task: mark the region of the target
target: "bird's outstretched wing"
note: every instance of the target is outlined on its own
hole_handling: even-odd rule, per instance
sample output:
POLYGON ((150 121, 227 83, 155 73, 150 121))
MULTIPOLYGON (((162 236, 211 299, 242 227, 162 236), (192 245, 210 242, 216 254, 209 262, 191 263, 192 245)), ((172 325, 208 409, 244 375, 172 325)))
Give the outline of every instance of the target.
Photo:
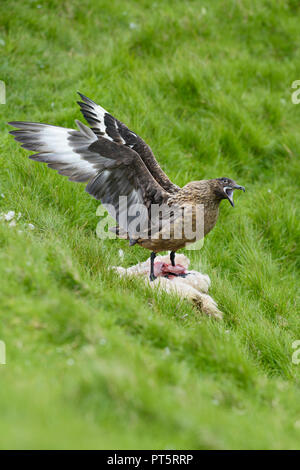
POLYGON ((46 163, 51 168, 56 170, 61 174, 67 176, 71 181, 82 182, 88 182, 92 177, 97 176, 98 166, 102 160, 100 156, 94 155, 89 151, 89 147, 93 142, 97 140, 97 136, 88 127, 83 125, 77 121, 79 127, 79 131, 69 128, 65 128, 41 123, 15 121, 7 123, 17 129, 10 132, 21 145, 21 147, 38 153, 29 156, 30 159, 37 161, 46 163), (98 156, 100 161, 96 161, 98 156), (95 157, 93 162, 92 157, 95 157))
POLYGON ((128 129, 126 125, 114 117, 103 108, 90 99, 80 93, 79 94, 82 100, 78 102, 81 111, 86 120, 91 126, 94 133, 99 137, 103 137, 109 140, 131 148, 138 154, 150 172, 163 189, 170 193, 176 193, 179 189, 177 185, 173 184, 158 164, 150 147, 136 134, 132 131, 128 129))
MULTIPOLYGON (((148 214, 147 212, 152 204, 161 204, 170 196, 158 183, 153 177, 140 157, 132 148, 104 137, 98 136, 89 128, 77 120, 78 130, 68 129, 45 124, 26 122, 10 122, 10 124, 18 129, 10 132, 17 141, 22 143, 23 148, 38 152, 28 157, 34 160, 47 163, 49 167, 55 169, 61 174, 67 176, 70 180, 80 182, 88 182, 86 191, 105 205, 121 227, 125 230, 135 217, 135 206, 139 205, 146 208, 146 212, 140 215, 141 226, 145 225, 148 214), (121 203, 119 197, 123 196, 121 203)), ((133 234, 129 233, 129 238, 135 238, 133 234)))

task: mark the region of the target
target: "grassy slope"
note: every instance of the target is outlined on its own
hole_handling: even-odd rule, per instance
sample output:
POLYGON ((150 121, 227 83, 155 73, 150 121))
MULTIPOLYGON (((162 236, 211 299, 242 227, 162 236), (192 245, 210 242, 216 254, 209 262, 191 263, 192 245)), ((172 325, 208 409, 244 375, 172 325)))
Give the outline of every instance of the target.
POLYGON ((7 105, 0 105, 0 192, 6 196, 0 200, 0 211, 14 210, 23 214, 15 230, 0 222, 0 337, 7 345, 7 366, 0 366, 0 444, 2 448, 278 448, 300 448, 299 366, 291 364, 292 342, 300 337, 299 313, 296 295, 299 278, 299 224, 296 211, 299 200, 300 106, 291 105, 291 83, 300 77, 300 38, 298 1, 162 1, 154 3, 150 1, 26 0, 22 2, 1 0, 0 13, 0 78, 7 83, 7 105), (7 133, 6 120, 33 120, 71 127, 80 114, 75 102, 77 89, 92 97, 146 139, 171 178, 180 185, 194 179, 229 176, 248 187, 245 195, 237 194, 235 210, 223 202, 219 221, 200 252, 188 252, 194 268, 208 273, 212 279, 212 292, 226 316, 222 324, 200 316, 188 303, 151 292, 137 281, 119 280, 107 268, 119 262, 118 249, 123 247, 126 266, 146 258, 149 253, 120 241, 99 242, 95 234, 97 202, 84 193, 84 188, 31 161, 7 133), (37 227, 33 232, 24 227, 29 221, 37 227))

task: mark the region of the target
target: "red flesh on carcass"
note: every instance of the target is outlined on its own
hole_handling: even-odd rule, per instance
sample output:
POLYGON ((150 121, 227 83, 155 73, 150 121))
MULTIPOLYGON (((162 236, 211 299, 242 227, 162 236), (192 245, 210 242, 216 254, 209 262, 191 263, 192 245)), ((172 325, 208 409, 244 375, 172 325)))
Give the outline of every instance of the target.
POLYGON ((155 263, 154 264, 154 275, 157 277, 161 276, 164 277, 171 279, 180 275, 186 274, 186 270, 183 265, 178 264, 174 266, 171 266, 173 265, 162 262, 157 262, 155 263))

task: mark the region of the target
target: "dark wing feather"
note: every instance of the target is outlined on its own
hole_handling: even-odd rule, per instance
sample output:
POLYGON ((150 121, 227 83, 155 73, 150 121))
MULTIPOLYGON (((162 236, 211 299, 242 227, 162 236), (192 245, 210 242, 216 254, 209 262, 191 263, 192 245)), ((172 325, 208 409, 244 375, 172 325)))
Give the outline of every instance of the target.
POLYGON ((111 205, 114 211, 113 215, 122 229, 129 232, 129 236, 132 240, 138 236, 133 223, 130 231, 130 224, 138 217, 140 224, 138 228, 140 232, 144 231, 149 224, 151 203, 160 205, 168 200, 169 195, 158 183, 153 177, 137 153, 132 149, 121 144, 118 144, 103 137, 101 137, 88 148, 92 154, 96 153, 104 159, 105 163, 101 165, 99 173, 87 184, 86 191, 104 204, 110 212, 111 205), (119 199, 120 195, 124 197, 119 199))
POLYGON ((107 112, 106 110, 79 92, 82 101, 77 104, 79 104, 83 115, 87 121, 92 127, 93 132, 99 137, 103 137, 107 139, 131 148, 138 154, 152 175, 160 185, 164 189, 170 193, 175 193, 178 191, 179 187, 171 182, 167 176, 160 167, 150 147, 136 134, 127 128, 127 126, 107 112))

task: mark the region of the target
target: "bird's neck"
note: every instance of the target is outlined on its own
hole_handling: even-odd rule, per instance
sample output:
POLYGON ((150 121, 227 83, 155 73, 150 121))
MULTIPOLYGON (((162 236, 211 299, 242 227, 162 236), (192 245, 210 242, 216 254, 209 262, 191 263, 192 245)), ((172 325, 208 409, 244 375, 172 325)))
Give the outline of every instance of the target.
POLYGON ((221 199, 215 194, 213 185, 211 184, 211 180, 204 180, 200 181, 191 182, 186 185, 179 191, 178 196, 186 202, 191 202, 194 204, 204 204, 205 206, 209 206, 213 209, 218 209, 221 199))

